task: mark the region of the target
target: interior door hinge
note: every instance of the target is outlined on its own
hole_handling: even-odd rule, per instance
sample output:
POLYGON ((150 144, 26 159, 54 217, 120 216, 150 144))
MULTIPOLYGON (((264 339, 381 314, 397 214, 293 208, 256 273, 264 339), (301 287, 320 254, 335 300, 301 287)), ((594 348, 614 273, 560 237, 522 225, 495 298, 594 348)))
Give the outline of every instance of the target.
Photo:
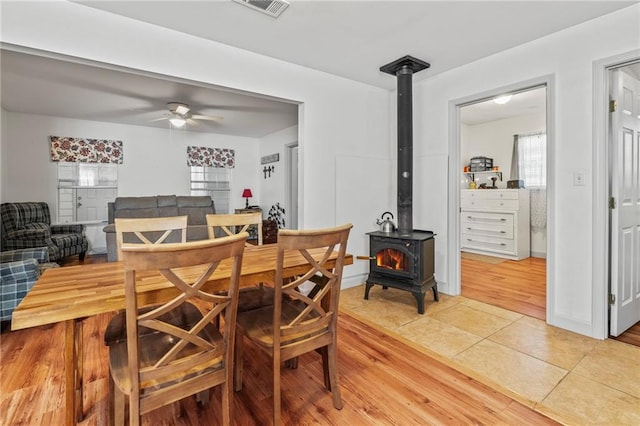
POLYGON ((609 200, 609 208, 611 209, 615 209, 616 207, 616 202, 614 197, 611 197, 609 200))
POLYGON ((617 111, 617 101, 615 100, 610 100, 609 103, 609 112, 613 112, 617 111))
POLYGON ((609 305, 614 305, 615 303, 615 295, 610 293, 609 296, 609 305))

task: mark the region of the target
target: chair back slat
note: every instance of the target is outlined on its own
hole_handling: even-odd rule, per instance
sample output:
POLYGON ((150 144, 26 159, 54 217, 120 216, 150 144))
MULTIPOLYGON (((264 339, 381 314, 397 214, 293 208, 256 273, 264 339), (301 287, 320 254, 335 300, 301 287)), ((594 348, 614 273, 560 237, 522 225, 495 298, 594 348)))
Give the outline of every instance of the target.
POLYGON ((150 245, 159 244, 163 244, 169 236, 175 233, 179 233, 180 237, 179 242, 186 243, 188 216, 179 216, 155 218, 117 218, 114 220, 116 233, 117 256, 120 261, 122 255, 121 248, 124 243, 141 243, 150 245))
POLYGON ((208 214, 206 217, 208 233, 210 239, 216 238, 216 230, 224 236, 236 234, 242 232, 248 232, 251 225, 256 226, 257 237, 258 245, 263 245, 262 212, 253 212, 251 213, 227 214, 208 214))

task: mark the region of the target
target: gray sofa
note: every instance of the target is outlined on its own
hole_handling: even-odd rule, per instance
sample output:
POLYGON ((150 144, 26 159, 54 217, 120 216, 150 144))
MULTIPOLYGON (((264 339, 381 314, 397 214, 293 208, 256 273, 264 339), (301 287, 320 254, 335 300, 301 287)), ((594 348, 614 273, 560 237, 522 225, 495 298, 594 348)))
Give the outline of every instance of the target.
POLYGON ((206 214, 216 214, 213 200, 207 196, 191 196, 159 195, 157 196, 133 197, 117 197, 114 202, 108 203, 108 225, 104 227, 106 237, 108 261, 117 261, 117 255, 115 227, 114 218, 150 218, 188 215, 187 241, 207 239, 208 235, 206 225, 206 214))

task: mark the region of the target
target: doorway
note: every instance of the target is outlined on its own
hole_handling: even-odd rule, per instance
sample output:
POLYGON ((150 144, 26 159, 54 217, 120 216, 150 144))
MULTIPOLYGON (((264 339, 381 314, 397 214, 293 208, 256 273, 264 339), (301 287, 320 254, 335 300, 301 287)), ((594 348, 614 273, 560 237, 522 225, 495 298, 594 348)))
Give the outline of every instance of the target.
POLYGON ((463 296, 530 316, 546 320, 547 274, 547 215, 547 155, 548 111, 548 78, 536 84, 525 84, 493 91, 456 104, 458 133, 457 162, 451 165, 455 168, 459 207, 457 249, 460 292, 463 296))
POLYGON ((632 328, 640 322, 640 248, 640 101, 640 60, 625 65, 608 69, 610 107, 608 125, 608 161, 610 166, 608 171, 609 217, 609 334, 614 337, 620 336, 627 330, 632 328))

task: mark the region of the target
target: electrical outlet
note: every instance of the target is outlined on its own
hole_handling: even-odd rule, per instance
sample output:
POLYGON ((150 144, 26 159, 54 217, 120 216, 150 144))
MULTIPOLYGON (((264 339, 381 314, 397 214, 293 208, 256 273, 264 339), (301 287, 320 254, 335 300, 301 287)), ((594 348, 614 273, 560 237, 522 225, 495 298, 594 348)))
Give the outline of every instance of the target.
POLYGON ((574 172, 574 177, 573 175, 574 181, 574 186, 584 186, 585 184, 586 177, 586 173, 582 171, 577 171, 579 172, 574 172))

